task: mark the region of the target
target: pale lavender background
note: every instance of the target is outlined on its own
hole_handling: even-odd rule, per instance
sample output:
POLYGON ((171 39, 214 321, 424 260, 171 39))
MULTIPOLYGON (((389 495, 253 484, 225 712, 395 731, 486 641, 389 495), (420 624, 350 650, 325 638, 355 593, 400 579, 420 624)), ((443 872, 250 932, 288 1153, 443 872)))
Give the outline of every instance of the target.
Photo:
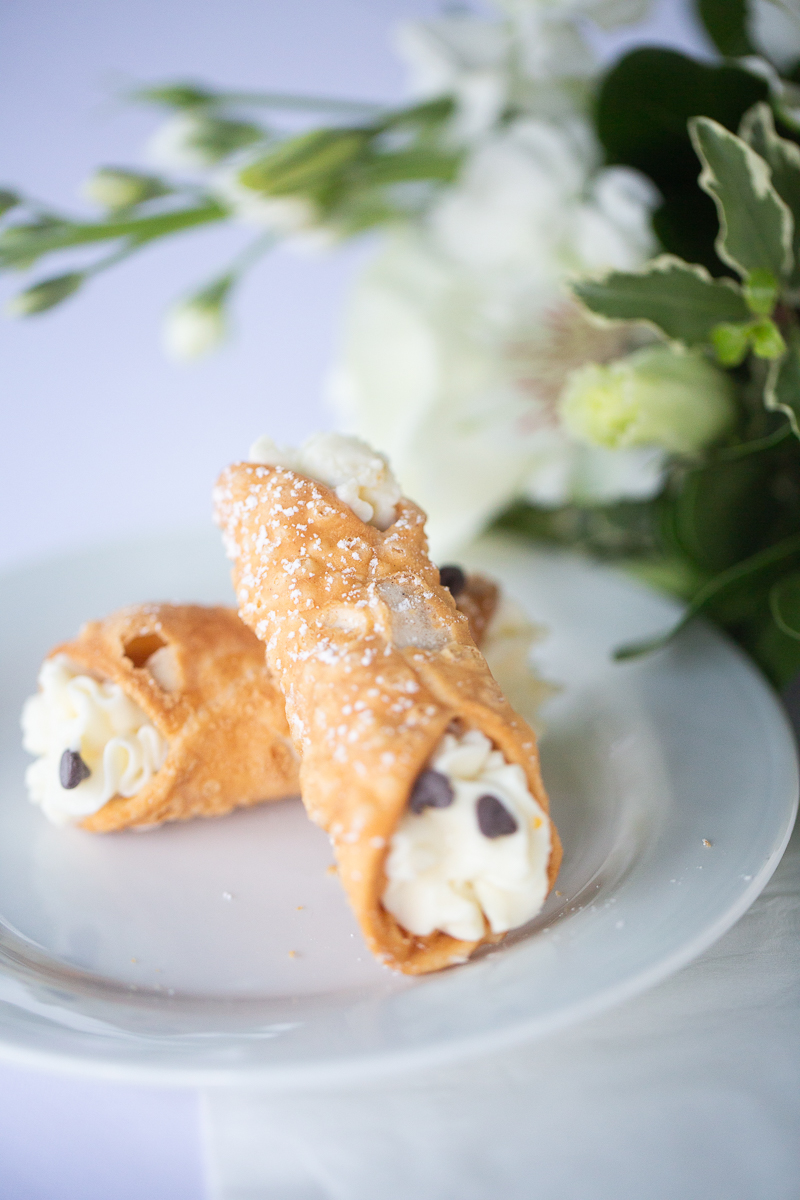
MULTIPOLYGON (((157 338, 163 309, 177 294, 208 277, 242 241, 242 233, 218 231, 191 235, 124 267, 57 312, 23 323, 0 322, 2 422, 0 429, 0 565, 134 532, 179 527, 207 519, 209 486, 220 466, 244 452, 255 435, 267 430, 280 439, 300 438, 327 421, 320 398, 343 294, 366 247, 317 261, 277 253, 246 286, 238 304, 239 338, 216 358, 186 369, 169 364, 161 355, 157 338)), ((226 85, 391 100, 403 96, 403 74, 389 47, 389 30, 398 20, 439 11, 433 0, 5 0, 0 19, 0 180, 80 211, 76 185, 99 163, 136 163, 156 117, 125 108, 112 98, 122 82, 194 76, 226 85)), ((0 1198, 7 1200, 201 1200, 203 1191, 196 1095, 86 1082, 0 1065, 0 1198)), ((659 0, 652 21, 635 33, 600 39, 606 54, 636 39, 696 49, 702 44, 688 17, 686 0, 659 0)), ((2 297, 14 290, 2 280, 2 297)))

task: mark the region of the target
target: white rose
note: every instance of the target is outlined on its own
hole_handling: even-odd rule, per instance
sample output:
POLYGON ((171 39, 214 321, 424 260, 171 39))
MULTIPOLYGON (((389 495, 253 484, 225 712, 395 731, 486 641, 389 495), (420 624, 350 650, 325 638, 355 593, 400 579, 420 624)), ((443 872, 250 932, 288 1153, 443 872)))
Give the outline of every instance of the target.
POLYGON ((612 449, 653 446, 676 454, 693 455, 717 438, 731 425, 735 415, 732 386, 727 375, 698 354, 653 345, 606 365, 590 364, 573 371, 563 394, 560 407, 565 426, 573 436, 588 443, 612 449))
POLYGON ((418 500, 429 516, 429 531, 434 555, 441 557, 474 535, 515 498, 524 495, 550 505, 576 499, 602 501, 619 497, 651 495, 660 483, 661 458, 651 453, 599 451, 572 440, 559 421, 556 402, 573 354, 618 352, 618 333, 581 329, 571 343, 568 322, 550 322, 547 305, 564 305, 551 288, 540 289, 534 277, 528 294, 512 304, 506 296, 486 292, 484 273, 462 270, 432 250, 425 240, 410 232, 394 237, 359 279, 348 313, 342 358, 332 380, 332 396, 341 424, 387 453, 404 490, 418 500), (541 342, 528 349, 524 339, 529 328, 541 342))

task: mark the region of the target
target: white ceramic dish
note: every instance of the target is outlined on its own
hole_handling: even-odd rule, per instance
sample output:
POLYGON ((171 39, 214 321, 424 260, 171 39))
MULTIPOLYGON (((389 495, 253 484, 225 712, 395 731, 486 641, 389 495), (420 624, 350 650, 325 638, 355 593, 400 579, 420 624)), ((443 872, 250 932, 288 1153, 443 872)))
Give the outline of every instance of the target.
POLYGON ((744 657, 709 628, 697 623, 666 652, 624 667, 610 662, 609 651, 618 642, 659 630, 674 617, 674 605, 610 571, 568 555, 532 551, 511 541, 489 540, 470 553, 470 563, 489 569, 551 634, 537 655, 540 668, 564 690, 549 706, 542 764, 566 852, 557 891, 534 924, 466 966, 418 980, 395 976, 371 961, 334 876, 327 840, 294 799, 224 819, 102 837, 52 827, 25 798, 18 715, 45 652, 88 618, 145 598, 222 601, 232 597, 216 535, 202 534, 126 544, 56 560, 9 575, 0 584, 6 645, 0 686, 0 1054, 22 1062, 150 1083, 320 1085, 485 1051, 521 1038, 540 1036, 639 992, 689 961, 723 933, 754 900, 773 871, 788 839, 796 808, 797 774, 793 740, 776 699, 744 657))

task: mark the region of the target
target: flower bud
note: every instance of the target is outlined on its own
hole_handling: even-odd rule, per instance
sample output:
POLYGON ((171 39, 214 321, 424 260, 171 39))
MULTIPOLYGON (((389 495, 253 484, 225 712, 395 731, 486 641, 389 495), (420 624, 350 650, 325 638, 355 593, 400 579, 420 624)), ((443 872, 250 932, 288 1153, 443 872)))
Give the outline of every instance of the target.
POLYGON ((79 271, 44 280, 13 297, 6 305, 7 314, 14 317, 21 317, 41 313, 60 303, 76 291, 84 281, 84 274, 79 271))
POLYGON ((18 194, 6 188, 0 188, 0 216, 1 216, 18 206, 22 202, 18 194))
POLYGON ((107 167, 98 169, 82 186, 81 191, 85 198, 112 212, 123 210, 152 199, 168 194, 170 189, 166 187, 155 177, 121 169, 107 167))
POLYGON ((698 354, 678 352, 665 345, 646 348, 606 365, 590 364, 571 372, 560 402, 561 415, 568 432, 579 440, 612 449, 623 449, 641 446, 656 446, 676 454, 692 455, 717 438, 731 423, 735 414, 732 384, 727 376, 698 354))
POLYGON ((163 329, 163 345, 168 356, 178 361, 191 361, 208 354, 224 341, 229 330, 224 305, 232 280, 226 278, 191 298, 175 305, 168 314, 163 329))
POLYGON ((149 141, 147 151, 151 161, 168 168, 179 170, 203 170, 212 167, 237 150, 263 139, 264 131, 252 124, 213 117, 200 112, 183 111, 170 118, 149 141))

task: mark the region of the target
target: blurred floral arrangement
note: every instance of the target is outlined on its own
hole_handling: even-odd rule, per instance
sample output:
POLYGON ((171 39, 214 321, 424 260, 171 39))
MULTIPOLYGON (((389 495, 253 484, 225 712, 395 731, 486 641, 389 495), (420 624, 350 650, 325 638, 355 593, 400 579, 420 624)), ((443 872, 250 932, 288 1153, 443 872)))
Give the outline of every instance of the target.
MULTIPOLYGON (((800 668, 800 0, 697 0, 698 15, 719 55, 702 63, 660 47, 635 49, 602 73, 590 49, 589 22, 608 27, 643 18, 649 0, 499 0, 493 18, 460 12, 400 29, 397 47, 410 67, 414 103, 392 110, 366 103, 218 91, 184 83, 142 89, 133 99, 169 112, 148 147, 159 173, 103 166, 84 184, 84 197, 102 209, 97 220, 73 219, 10 188, 0 190, 0 270, 29 270, 69 250, 81 256, 70 270, 35 281, 10 302, 11 313, 26 316, 52 309, 103 271, 162 239, 215 222, 241 222, 257 234, 241 255, 168 313, 164 335, 168 352, 189 359, 213 349, 227 334, 227 310, 238 280, 277 242, 325 249, 372 230, 377 246, 351 297, 330 391, 340 424, 387 451, 405 488, 430 514, 434 551, 447 553, 490 524, 618 560, 688 601, 687 617, 702 611, 730 632, 780 687, 800 668), (297 120, 319 120, 327 124, 297 132, 297 120)), ((674 631, 647 645, 622 647, 621 657, 661 645, 674 631)))

